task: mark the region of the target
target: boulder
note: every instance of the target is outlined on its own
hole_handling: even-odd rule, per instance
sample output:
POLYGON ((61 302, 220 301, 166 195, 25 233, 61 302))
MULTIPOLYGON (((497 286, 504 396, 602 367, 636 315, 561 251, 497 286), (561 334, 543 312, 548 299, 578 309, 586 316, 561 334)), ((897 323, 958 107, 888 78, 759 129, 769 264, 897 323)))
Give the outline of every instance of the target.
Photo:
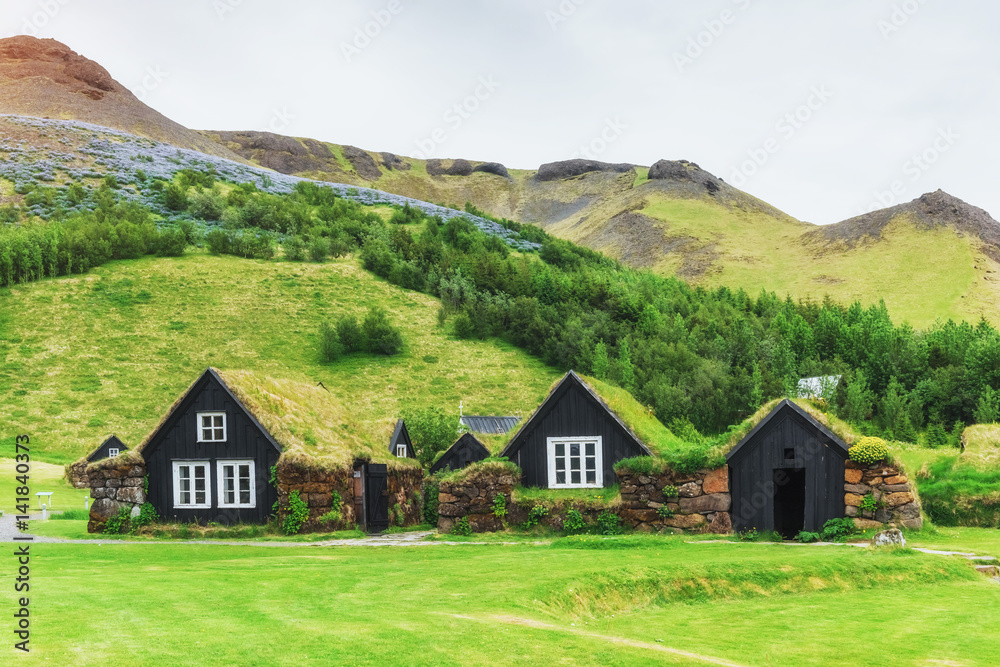
POLYGON ((707 518, 700 514, 690 514, 686 515, 680 514, 663 520, 663 523, 667 526, 676 528, 689 529, 706 525, 708 523, 707 518))
POLYGON ((863 475, 861 470, 857 469, 845 468, 845 482, 848 484, 857 484, 861 482, 863 475))
POLYGON ((729 493, 729 480, 728 467, 723 467, 718 469, 710 471, 706 476, 703 482, 702 489, 705 494, 729 493))
POLYGON ((649 180, 693 180, 693 176, 700 169, 697 164, 691 163, 685 160, 674 161, 672 160, 661 159, 651 166, 648 173, 649 180))
POLYGON ((138 487, 122 487, 117 490, 115 498, 119 501, 137 504, 141 504, 145 502, 145 495, 142 489, 138 487))
POLYGON ((914 495, 910 492, 900 492, 898 493, 891 493, 886 495, 885 498, 886 503, 891 507, 895 507, 907 504, 914 501, 914 495))
POLYGON ((845 493, 845 505, 848 506, 859 507, 863 499, 863 496, 857 494, 851 493, 845 493))
POLYGON ((569 160, 543 164, 539 167, 536 177, 538 181, 552 181, 575 177, 590 172, 624 173, 632 170, 634 166, 630 164, 613 164, 587 159, 573 159, 569 160))
POLYGON ((725 535, 732 532, 731 515, 727 512, 721 511, 716 513, 707 529, 709 533, 725 535))
POLYGON ((876 534, 872 539, 871 543, 873 547, 894 546, 905 546, 906 542, 902 532, 898 529, 894 528, 892 529, 884 530, 876 534))
POLYGON ((694 482, 688 482, 679 487, 678 491, 678 495, 685 498, 693 498, 702 494, 702 490, 701 486, 694 482))
POLYGON ((731 506, 731 496, 727 493, 715 493, 717 494, 704 495, 692 498, 684 497, 680 499, 679 504, 682 512, 725 512, 729 510, 731 506))
POLYGON ((488 162, 477 165, 473 168, 473 172, 482 172, 499 176, 505 178, 510 178, 509 172, 503 164, 495 162, 488 162))
POLYGON ((96 499, 92 505, 90 511, 90 516, 92 520, 102 523, 117 513, 120 508, 130 506, 126 503, 118 502, 108 498, 96 499))

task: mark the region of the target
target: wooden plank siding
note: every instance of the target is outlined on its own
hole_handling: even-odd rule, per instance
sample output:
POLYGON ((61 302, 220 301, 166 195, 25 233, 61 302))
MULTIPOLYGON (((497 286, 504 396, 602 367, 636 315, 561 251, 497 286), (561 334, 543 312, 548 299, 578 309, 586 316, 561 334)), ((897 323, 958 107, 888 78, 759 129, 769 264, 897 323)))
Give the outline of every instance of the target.
POLYGON ((741 531, 755 528, 759 531, 775 531, 774 471, 782 469, 805 469, 804 530, 818 532, 826 521, 844 516, 844 471, 847 447, 838 440, 834 440, 808 416, 784 403, 778 406, 761 429, 753 431, 730 456, 729 463, 733 503, 732 518, 734 530, 741 531), (786 450, 792 450, 793 458, 786 458, 786 450))
POLYGON ((150 481, 148 499, 162 516, 171 521, 189 521, 202 523, 216 521, 225 525, 237 522, 262 524, 266 522, 277 499, 277 491, 269 483, 270 467, 276 465, 280 452, 253 418, 213 374, 206 373, 192 389, 166 422, 157 431, 143 450, 150 481), (219 488, 217 461, 249 459, 254 461, 256 499, 254 508, 218 508, 219 488), (198 509, 175 509, 173 501, 173 465, 174 460, 209 461, 209 490, 212 508, 198 509), (198 442, 197 412, 226 412, 226 442, 198 442))
POLYGON ((615 463, 625 458, 648 455, 635 440, 612 415, 606 407, 576 381, 564 381, 509 445, 504 453, 523 470, 522 482, 525 486, 548 487, 547 437, 583 437, 602 436, 603 486, 608 487, 617 483, 613 468, 615 463))
POLYGON ((434 464, 429 470, 430 474, 447 469, 456 470, 462 469, 475 462, 481 461, 490 455, 489 450, 472 435, 468 433, 461 436, 434 464))

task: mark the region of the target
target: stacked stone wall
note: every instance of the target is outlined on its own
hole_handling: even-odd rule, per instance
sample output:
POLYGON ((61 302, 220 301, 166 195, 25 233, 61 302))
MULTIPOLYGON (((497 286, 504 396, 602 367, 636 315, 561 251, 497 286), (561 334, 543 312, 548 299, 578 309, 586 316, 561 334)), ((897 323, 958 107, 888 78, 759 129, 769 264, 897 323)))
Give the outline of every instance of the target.
POLYGON ((862 529, 881 528, 886 524, 893 523, 907 528, 916 529, 922 528, 921 506, 908 477, 904 475, 899 467, 883 463, 865 465, 848 460, 845 465, 845 516, 853 518, 856 525, 862 529), (865 498, 870 495, 873 499, 877 508, 864 510, 862 508, 865 498))
POLYGON ((90 493, 93 503, 90 509, 88 528, 89 533, 101 533, 107 520, 118 513, 123 508, 128 508, 133 516, 137 516, 141 505, 146 502, 145 484, 146 468, 142 463, 124 462, 113 464, 103 463, 99 466, 90 466, 87 471, 90 493))

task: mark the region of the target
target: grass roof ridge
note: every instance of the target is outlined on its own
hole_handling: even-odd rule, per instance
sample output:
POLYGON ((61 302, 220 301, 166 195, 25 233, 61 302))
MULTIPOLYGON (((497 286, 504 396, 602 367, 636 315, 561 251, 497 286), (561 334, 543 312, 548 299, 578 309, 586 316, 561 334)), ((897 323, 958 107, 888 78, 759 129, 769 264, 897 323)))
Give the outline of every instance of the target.
POLYGON ((848 447, 861 437, 847 422, 819 408, 815 400, 809 399, 780 397, 772 400, 764 404, 752 415, 736 426, 730 428, 729 432, 721 437, 719 446, 723 453, 728 453, 734 448, 762 421, 783 401, 787 400, 797 406, 843 441, 848 447))

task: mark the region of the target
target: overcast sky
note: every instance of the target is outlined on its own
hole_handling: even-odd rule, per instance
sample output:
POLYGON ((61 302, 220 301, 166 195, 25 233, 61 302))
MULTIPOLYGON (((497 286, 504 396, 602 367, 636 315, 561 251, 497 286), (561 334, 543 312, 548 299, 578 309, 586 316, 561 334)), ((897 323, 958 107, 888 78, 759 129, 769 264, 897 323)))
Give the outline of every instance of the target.
POLYGON ((0 21, 0 33, 53 37, 106 67, 116 79, 170 118, 195 129, 268 130, 412 156, 499 161, 512 168, 536 168, 541 163, 578 156, 648 165, 659 159, 687 159, 798 218, 817 223, 833 223, 877 206, 903 202, 939 187, 1000 217, 1000 190, 993 153, 1000 145, 1000 6, 983 1, 903 0, 690 0, 383 0, 350 2, 322 0, 176 0, 157 2, 114 0, 7 0, 0 21))

